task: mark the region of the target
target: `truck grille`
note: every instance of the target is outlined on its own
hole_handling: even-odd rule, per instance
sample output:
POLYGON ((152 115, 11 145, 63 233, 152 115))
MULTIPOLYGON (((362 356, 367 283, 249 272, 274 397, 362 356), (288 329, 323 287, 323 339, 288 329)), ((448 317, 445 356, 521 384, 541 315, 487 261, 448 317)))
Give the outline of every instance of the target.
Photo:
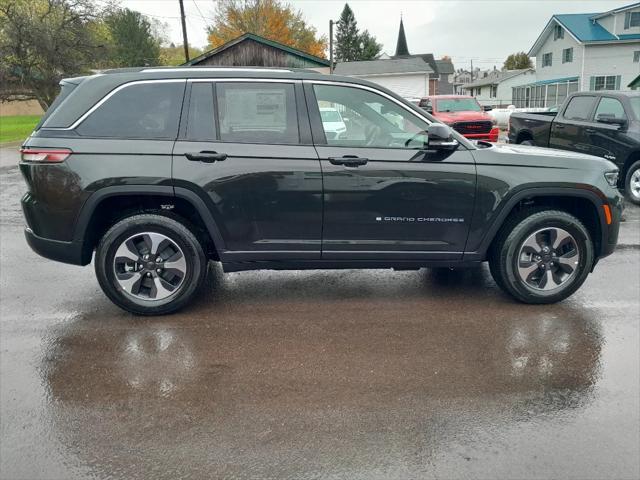
POLYGON ((489 133, 491 130, 493 125, 491 121, 477 121, 475 122, 458 122, 453 124, 453 128, 457 131, 462 134, 482 134, 489 133))

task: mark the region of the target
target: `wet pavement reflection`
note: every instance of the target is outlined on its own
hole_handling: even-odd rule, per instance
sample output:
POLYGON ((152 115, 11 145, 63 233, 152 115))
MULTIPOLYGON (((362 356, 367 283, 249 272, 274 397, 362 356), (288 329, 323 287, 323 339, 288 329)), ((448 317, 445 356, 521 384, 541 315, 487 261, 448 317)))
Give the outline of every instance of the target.
POLYGON ((515 303, 495 286, 486 267, 452 272, 335 271, 221 273, 219 266, 213 265, 208 288, 194 305, 177 315, 154 318, 135 317, 118 310, 100 293, 91 270, 51 263, 27 251, 19 226, 4 222, 1 234, 0 309, 0 391, 2 427, 0 478, 124 478, 128 479, 223 478, 638 478, 640 473, 639 387, 640 250, 627 248, 604 260, 577 295, 559 305, 529 306, 515 303))

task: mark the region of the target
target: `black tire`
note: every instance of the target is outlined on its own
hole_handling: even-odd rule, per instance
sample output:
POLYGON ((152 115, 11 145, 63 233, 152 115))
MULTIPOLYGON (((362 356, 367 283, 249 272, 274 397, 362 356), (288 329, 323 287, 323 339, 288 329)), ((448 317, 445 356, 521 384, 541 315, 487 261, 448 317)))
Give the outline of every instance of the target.
MULTIPOLYGON (((95 263, 95 272, 101 288, 110 300, 126 311, 140 315, 160 315, 174 312, 183 307, 195 297, 205 281, 207 272, 207 259, 200 243, 190 229, 180 222, 166 216, 154 214, 140 214, 123 219, 111 227, 101 239, 96 250, 95 263), (144 237, 146 233, 159 234, 170 241, 166 243, 171 247, 171 242, 179 247, 183 255, 177 256, 184 259, 186 266, 180 277, 179 284, 165 299, 144 299, 129 293, 121 286, 116 277, 115 254, 125 241, 139 234, 144 237)), ((153 282, 155 278, 143 281, 153 282)), ((148 273, 149 277, 153 270, 148 273)))
POLYGON ((535 146, 534 142, 532 140, 526 139, 528 140, 524 140, 518 143, 522 144, 520 145, 531 146, 535 146))
MULTIPOLYGON (((563 300, 573 294, 585 281, 591 269, 594 259, 594 247, 589 232, 577 218, 567 212, 547 209, 527 209, 515 215, 507 221, 498 234, 489 253, 490 272, 496 282, 501 288, 521 302, 532 304, 542 304, 553 303, 563 300), (549 290, 543 290, 533 287, 522 278, 518 272, 518 265, 520 253, 525 241, 537 232, 555 228, 559 228, 570 234, 573 240, 572 244, 575 248, 579 257, 577 265, 573 267, 574 272, 565 279, 562 283, 549 290)), ((534 275, 545 274, 546 270, 536 270, 534 275)))
POLYGON ((637 161, 631 165, 627 171, 625 178, 624 189, 625 187, 625 196, 627 200, 636 205, 640 205, 640 190, 632 186, 632 180, 634 176, 640 175, 640 161, 637 161))

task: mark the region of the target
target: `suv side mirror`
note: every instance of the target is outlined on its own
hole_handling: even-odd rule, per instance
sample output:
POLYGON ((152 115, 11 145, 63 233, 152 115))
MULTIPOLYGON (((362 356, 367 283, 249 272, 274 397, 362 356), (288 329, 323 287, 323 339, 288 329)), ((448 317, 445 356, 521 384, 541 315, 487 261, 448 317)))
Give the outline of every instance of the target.
POLYGON ((427 131, 428 141, 427 146, 429 150, 449 151, 453 151, 457 149, 460 143, 453 137, 451 128, 445 124, 434 123, 428 126, 427 131))
POLYGON ((493 109, 493 107, 488 105, 484 105, 486 106, 483 106, 483 111, 492 111, 493 109))
POLYGON ((595 120, 599 123, 618 125, 623 128, 627 123, 627 120, 624 118, 616 117, 612 114, 598 114, 595 120))

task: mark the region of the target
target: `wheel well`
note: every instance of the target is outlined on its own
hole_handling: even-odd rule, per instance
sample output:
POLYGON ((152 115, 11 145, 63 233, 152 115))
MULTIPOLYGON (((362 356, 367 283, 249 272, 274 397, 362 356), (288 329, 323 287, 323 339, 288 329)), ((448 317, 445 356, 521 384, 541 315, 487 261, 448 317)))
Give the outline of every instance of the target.
MULTIPOLYGON (((564 211, 574 216, 580 220, 588 231, 594 244, 596 255, 601 251, 602 235, 599 213, 596 206, 588 199, 583 197, 565 196, 532 196, 524 199, 517 203, 512 209, 502 223, 502 225, 506 225, 511 218, 521 213, 524 209, 541 208, 545 208, 564 211)), ((489 249, 491 249, 499 236, 500 229, 493 238, 490 245, 489 249)))
POLYGON ((520 132, 519 132, 517 137, 516 139, 516 143, 520 143, 526 140, 533 140, 533 136, 530 132, 526 131, 522 131, 520 132))
POLYGON ((618 181, 618 187, 624 189, 625 185, 626 177, 628 171, 632 164, 639 160, 640 160, 640 152, 632 152, 625 161, 620 173, 618 181))
POLYGON ((90 260, 93 251, 102 237, 110 227, 119 221, 130 216, 142 213, 152 213, 164 215, 175 219, 190 228, 202 245, 206 255, 213 260, 219 260, 217 250, 205 224, 196 208, 188 201, 182 198, 157 195, 118 195, 103 199, 95 208, 85 231, 83 247, 83 259, 90 260))

